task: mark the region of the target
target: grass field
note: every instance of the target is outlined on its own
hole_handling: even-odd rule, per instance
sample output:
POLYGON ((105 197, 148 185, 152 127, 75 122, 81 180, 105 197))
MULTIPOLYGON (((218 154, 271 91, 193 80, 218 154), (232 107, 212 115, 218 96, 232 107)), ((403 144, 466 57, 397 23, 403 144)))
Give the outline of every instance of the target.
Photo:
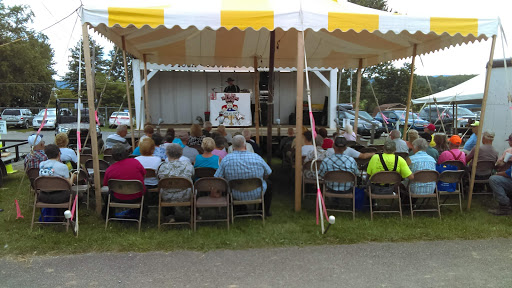
POLYGON ((274 194, 272 206, 273 216, 268 218, 264 227, 260 219, 236 219, 234 224, 228 232, 224 223, 212 224, 198 224, 198 230, 194 233, 187 227, 165 227, 159 231, 156 226, 156 216, 152 210, 147 221, 143 224, 142 233, 137 233, 136 225, 132 223, 112 223, 105 231, 104 221, 91 210, 86 210, 84 204, 80 211, 80 230, 78 238, 74 237, 71 231, 66 233, 63 226, 36 226, 30 232, 30 219, 32 215, 32 208, 27 205, 29 192, 27 179, 20 172, 10 175, 6 178, 0 194, 0 205, 5 211, 0 213, 0 256, 15 255, 48 255, 96 252, 129 251, 140 252, 153 251, 192 250, 205 251, 215 249, 239 249, 273 247, 317 245, 346 244, 375 241, 381 242, 420 241, 451 239, 481 239, 512 236, 512 218, 492 216, 486 212, 491 200, 490 196, 479 196, 474 199, 472 209, 461 214, 456 207, 442 209, 443 220, 439 220, 434 213, 415 214, 414 221, 409 218, 408 208, 404 206, 404 218, 401 222, 398 214, 384 215, 376 215, 374 222, 370 221, 369 212, 358 212, 354 221, 348 213, 336 213, 336 224, 332 226, 327 235, 321 235, 319 226, 315 225, 314 198, 306 198, 301 212, 294 212, 292 185, 285 177, 287 169, 281 169, 277 161, 274 166, 273 187, 274 194), (14 199, 18 199, 24 219, 17 219, 14 199))

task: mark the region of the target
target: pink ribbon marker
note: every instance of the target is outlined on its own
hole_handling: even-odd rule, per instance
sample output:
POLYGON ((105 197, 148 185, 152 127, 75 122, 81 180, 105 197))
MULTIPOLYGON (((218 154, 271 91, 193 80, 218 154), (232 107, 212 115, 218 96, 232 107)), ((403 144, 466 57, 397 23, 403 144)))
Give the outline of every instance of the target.
POLYGON ((100 124, 98 116, 98 111, 95 111, 95 119, 98 126, 100 126, 100 124))
POLYGON ((18 201, 19 200, 15 199, 16 210, 17 214, 16 219, 23 218, 25 217, 21 214, 21 212, 18 201))
POLYGON ((37 134, 38 136, 40 132, 43 128, 45 124, 47 117, 47 109, 45 109, 45 112, 40 126, 37 132, 37 134))
POLYGON ((316 138, 317 134, 316 135, 315 121, 313 116, 313 112, 311 111, 309 111, 309 115, 312 129, 312 132, 313 138, 316 138))
POLYGON ((381 115, 386 124, 389 124, 388 119, 382 112, 381 115))
POLYGON ((77 130, 77 140, 78 150, 80 153, 82 148, 81 143, 80 132, 81 131, 77 130))
POLYGON ((318 187, 317 191, 316 202, 316 223, 318 226, 319 222, 319 202, 318 198, 320 197, 322 206, 323 208, 323 212, 326 219, 328 219, 328 215, 327 215, 325 203, 321 194, 321 191, 318 187))
POLYGON ((78 195, 78 193, 75 197, 72 208, 71 213, 71 221, 73 220, 75 213, 76 204, 78 195))

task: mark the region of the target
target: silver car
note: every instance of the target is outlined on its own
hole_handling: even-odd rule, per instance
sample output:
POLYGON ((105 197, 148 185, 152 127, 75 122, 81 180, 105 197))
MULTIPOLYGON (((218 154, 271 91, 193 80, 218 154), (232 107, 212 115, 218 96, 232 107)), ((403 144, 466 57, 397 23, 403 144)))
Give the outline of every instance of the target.
POLYGON ((25 128, 30 128, 32 123, 33 116, 32 112, 28 109, 10 108, 6 108, 8 109, 4 109, 1 115, 0 120, 2 120, 6 121, 6 125, 9 126, 15 126, 25 128))
MULTIPOLYGON (((47 110, 47 116, 43 129, 55 129, 56 117, 56 108, 50 108, 48 109, 47 110)), ((32 122, 34 129, 38 129, 41 125, 44 116, 45 110, 46 109, 42 109, 34 118, 32 122)))

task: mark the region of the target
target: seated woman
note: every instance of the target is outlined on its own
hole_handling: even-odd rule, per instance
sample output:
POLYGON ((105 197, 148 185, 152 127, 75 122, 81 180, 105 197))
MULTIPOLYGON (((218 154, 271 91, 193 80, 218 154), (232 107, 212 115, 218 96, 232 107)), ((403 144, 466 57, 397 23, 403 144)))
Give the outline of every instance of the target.
POLYGON ((355 141, 357 140, 357 136, 353 130, 353 127, 350 125, 345 125, 347 126, 343 128, 344 132, 342 136, 346 138, 348 142, 349 141, 355 141))
POLYGON ((218 155, 221 161, 227 154, 225 147, 226 142, 224 137, 216 137, 214 141, 215 141, 215 148, 212 152, 213 155, 218 155))
POLYGON ((152 136, 152 140, 154 141, 155 147, 153 155, 161 158, 161 160, 165 160, 166 158, 165 152, 165 148, 161 147, 163 141, 163 137, 158 133, 154 133, 152 136))
MULTIPOLYGON (((153 169, 156 171, 162 162, 160 157, 153 155, 155 149, 155 145, 154 141, 150 138, 146 138, 141 141, 139 146, 140 148, 141 156, 134 158, 139 161, 145 169, 153 169)), ((158 184, 158 179, 155 177, 151 177, 149 178, 145 178, 145 184, 146 188, 155 188, 158 184)))
POLYGON ((154 127, 150 124, 146 124, 144 128, 144 135, 140 137, 139 142, 139 143, 145 139, 146 138, 151 138, 154 132, 154 127))
MULTIPOLYGON (((54 144, 48 144, 44 149, 45 154, 49 159, 41 162, 39 166, 39 176, 56 176, 64 178, 72 185, 75 178, 76 178, 76 174, 70 177, 68 166, 67 166, 61 162, 61 154, 60 150, 58 146, 54 144)), ((38 195, 38 201, 46 203, 50 203, 54 204, 63 203, 69 201, 70 191, 62 191, 58 192, 51 192, 53 193, 40 192, 38 195)))
POLYGON ((66 133, 60 133, 55 136, 55 144, 59 147, 61 155, 60 156, 60 161, 64 163, 68 162, 72 162, 76 164, 78 160, 77 156, 74 150, 68 148, 69 140, 66 133))
POLYGON ((213 154, 212 152, 215 148, 215 142, 212 138, 208 137, 205 137, 202 142, 201 146, 205 152, 201 155, 197 155, 195 161, 194 168, 204 167, 218 169, 220 160, 219 156, 213 154))
POLYGON ((203 136, 201 127, 197 124, 193 124, 190 129, 190 136, 187 145, 190 146, 202 145, 202 142, 205 137, 206 136, 203 136))
POLYGON ((414 148, 412 143, 417 139, 419 138, 419 134, 417 130, 413 129, 412 129, 408 131, 408 141, 406 141, 408 147, 410 152, 410 155, 412 155, 414 154, 413 150, 414 148))
MULTIPOLYGON (((109 166, 105 172, 103 184, 104 186, 108 186, 108 181, 111 179, 126 180, 136 180, 141 181, 144 185, 145 169, 139 161, 132 158, 128 158, 128 152, 123 144, 115 144, 112 149, 112 156, 114 161, 117 161, 109 166)), ((143 190, 136 193, 127 195, 116 193, 116 191, 109 191, 111 194, 111 201, 127 203, 140 203, 142 197, 145 193, 145 187, 143 190)), ((103 215, 106 216, 106 204, 103 210, 103 215)), ((143 207, 144 214, 147 214, 147 209, 143 207)), ((144 203, 144 207, 146 207, 146 200, 144 203)))
MULTIPOLYGON (((184 177, 192 181, 192 177, 194 173, 194 168, 190 162, 184 161, 180 161, 180 157, 182 157, 183 149, 179 144, 174 143, 167 146, 166 151, 168 162, 164 162, 158 169, 157 174, 158 180, 175 176, 184 177)), ((189 201, 192 192, 191 189, 180 190, 172 189, 162 189, 160 193, 163 201, 170 202, 184 202, 189 201)), ((174 216, 169 216, 168 222, 175 222, 174 216)), ((165 214, 171 214, 166 212, 165 214)))
POLYGON ((231 143, 232 139, 232 135, 228 133, 227 132, 224 125, 219 125, 216 132, 218 132, 221 136, 225 138, 228 143, 231 143))

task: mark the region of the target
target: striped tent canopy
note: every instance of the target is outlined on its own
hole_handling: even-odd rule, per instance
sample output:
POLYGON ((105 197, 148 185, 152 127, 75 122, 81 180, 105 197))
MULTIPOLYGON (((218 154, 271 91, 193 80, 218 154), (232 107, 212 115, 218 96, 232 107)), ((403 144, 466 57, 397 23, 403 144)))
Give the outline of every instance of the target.
POLYGON ((294 67, 296 63, 298 31, 305 31, 305 47, 309 67, 358 68, 359 59, 363 59, 363 66, 369 66, 388 61, 410 57, 413 53, 413 46, 417 43, 417 54, 423 54, 465 43, 484 40, 498 32, 498 18, 468 18, 418 17, 396 14, 363 7, 341 0, 168 0, 151 1, 118 0, 114 1, 86 2, 82 10, 82 22, 90 25, 99 33, 121 47, 124 38, 127 52, 140 59, 145 55, 148 62, 160 64, 247 67, 253 66, 253 57, 258 57, 263 65, 268 63, 270 30, 276 30, 275 67, 294 67))

